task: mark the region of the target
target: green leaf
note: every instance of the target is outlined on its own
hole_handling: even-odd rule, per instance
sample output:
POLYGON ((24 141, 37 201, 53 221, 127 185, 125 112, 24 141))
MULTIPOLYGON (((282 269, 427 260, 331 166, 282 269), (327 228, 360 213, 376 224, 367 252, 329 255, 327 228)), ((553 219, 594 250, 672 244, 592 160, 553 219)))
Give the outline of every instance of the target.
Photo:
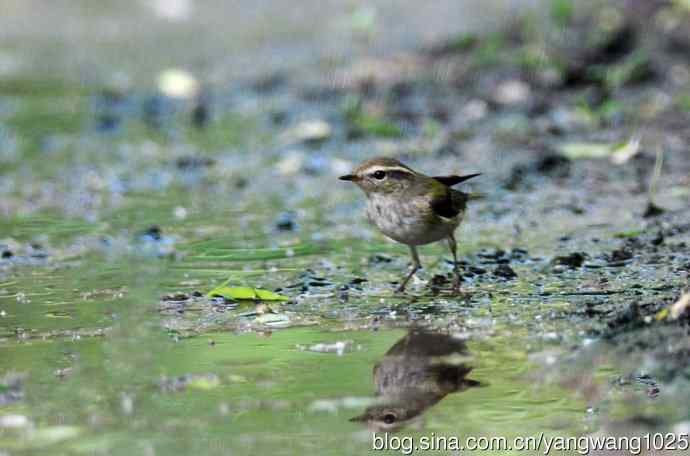
POLYGON ((363 113, 354 120, 354 124, 369 134, 376 136, 391 138, 397 138, 403 136, 403 130, 397 125, 384 119, 369 115, 363 113))
POLYGON ((616 238, 627 238, 639 236, 645 232, 644 229, 638 228, 634 228, 632 229, 616 232, 612 235, 616 238))
POLYGON ((570 143, 563 144, 559 147, 561 154, 571 159, 597 159, 609 157, 613 148, 611 144, 605 143, 593 143, 576 142, 570 143))
POLYGON ((260 300, 268 300, 281 301, 288 300, 288 298, 284 296, 271 291, 259 289, 253 289, 260 300))
POLYGON ((207 375, 203 376, 196 376, 189 380, 187 387, 191 389, 204 390, 210 390, 215 388, 220 385, 220 381, 218 377, 214 375, 207 375))
POLYGON ((289 299, 285 296, 266 290, 249 287, 229 287, 225 285, 220 286, 215 288, 208 293, 209 297, 219 296, 233 300, 251 300, 274 301, 284 301, 289 299))
POLYGON ((566 143, 559 146, 560 153, 566 157, 573 160, 580 159, 609 159, 615 164, 623 164, 639 152, 640 138, 636 135, 627 142, 616 144, 611 143, 581 142, 566 143))
POLYGON ((348 97, 343 104, 342 110, 345 117, 353 131, 363 134, 391 138, 398 138, 403 136, 404 132, 400 126, 382 117, 368 113, 364 109, 362 99, 358 97, 348 97))

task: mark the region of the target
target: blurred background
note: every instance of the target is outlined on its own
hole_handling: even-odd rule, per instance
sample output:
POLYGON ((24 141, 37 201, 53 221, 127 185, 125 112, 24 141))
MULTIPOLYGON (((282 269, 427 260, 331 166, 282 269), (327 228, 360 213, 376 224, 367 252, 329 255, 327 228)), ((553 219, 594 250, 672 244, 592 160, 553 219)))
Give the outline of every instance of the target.
POLYGON ((485 31, 497 28, 509 19, 530 11, 538 11, 539 0, 492 0, 483 2, 440 0, 422 6, 413 1, 308 0, 297 3, 286 0, 236 1, 148 0, 105 1, 96 3, 86 0, 70 1, 4 0, 0 20, 0 77, 44 74, 52 77, 87 82, 107 82, 117 78, 141 84, 151 83, 152 74, 172 66, 186 68, 206 82, 226 82, 231 78, 255 76, 268 72, 284 70, 312 72, 316 63, 328 67, 351 59, 388 54, 427 46, 453 34, 485 31))

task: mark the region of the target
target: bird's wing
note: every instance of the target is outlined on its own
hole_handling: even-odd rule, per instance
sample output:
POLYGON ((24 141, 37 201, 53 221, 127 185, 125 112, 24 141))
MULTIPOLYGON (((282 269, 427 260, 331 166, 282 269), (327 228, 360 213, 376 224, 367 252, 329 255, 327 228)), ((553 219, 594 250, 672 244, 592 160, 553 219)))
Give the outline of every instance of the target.
POLYGON ((463 212, 466 208, 468 198, 466 194, 460 191, 451 189, 447 186, 445 192, 436 192, 430 202, 431 208, 436 215, 446 218, 452 218, 463 212))
POLYGON ((437 180, 446 186, 451 187, 455 185, 470 179, 477 176, 481 175, 481 173, 472 174, 460 176, 456 175, 444 176, 434 176, 433 179, 437 180))

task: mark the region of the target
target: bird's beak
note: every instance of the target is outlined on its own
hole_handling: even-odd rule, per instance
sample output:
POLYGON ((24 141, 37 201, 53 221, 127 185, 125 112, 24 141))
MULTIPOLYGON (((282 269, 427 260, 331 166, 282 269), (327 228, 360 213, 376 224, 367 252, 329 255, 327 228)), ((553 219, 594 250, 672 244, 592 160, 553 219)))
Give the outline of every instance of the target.
POLYGON ((458 179, 457 183, 460 183, 468 180, 477 176, 481 175, 481 173, 477 173, 473 174, 465 175, 463 176, 459 176, 459 181, 458 179))
POLYGON ((354 181, 358 180, 358 178, 357 176, 352 174, 347 174, 349 175, 344 175, 339 177, 340 180, 347 181, 354 181))
POLYGON ((365 422, 367 421, 367 417, 366 414, 361 414, 363 415, 356 416, 354 417, 349 419, 348 421, 353 422, 365 422))

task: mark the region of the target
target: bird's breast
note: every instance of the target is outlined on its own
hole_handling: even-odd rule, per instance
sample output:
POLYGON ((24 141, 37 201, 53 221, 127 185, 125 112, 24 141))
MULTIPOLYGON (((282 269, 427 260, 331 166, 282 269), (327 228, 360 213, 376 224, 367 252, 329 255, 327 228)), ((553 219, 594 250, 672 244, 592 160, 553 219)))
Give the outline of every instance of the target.
POLYGON ((414 198, 405 200, 384 195, 374 195, 369 196, 366 208, 366 213, 370 222, 375 225, 383 234, 396 241, 410 245, 422 245, 437 241, 449 236, 460 223, 461 215, 449 219, 438 217, 433 211, 427 200, 423 198, 414 198))

